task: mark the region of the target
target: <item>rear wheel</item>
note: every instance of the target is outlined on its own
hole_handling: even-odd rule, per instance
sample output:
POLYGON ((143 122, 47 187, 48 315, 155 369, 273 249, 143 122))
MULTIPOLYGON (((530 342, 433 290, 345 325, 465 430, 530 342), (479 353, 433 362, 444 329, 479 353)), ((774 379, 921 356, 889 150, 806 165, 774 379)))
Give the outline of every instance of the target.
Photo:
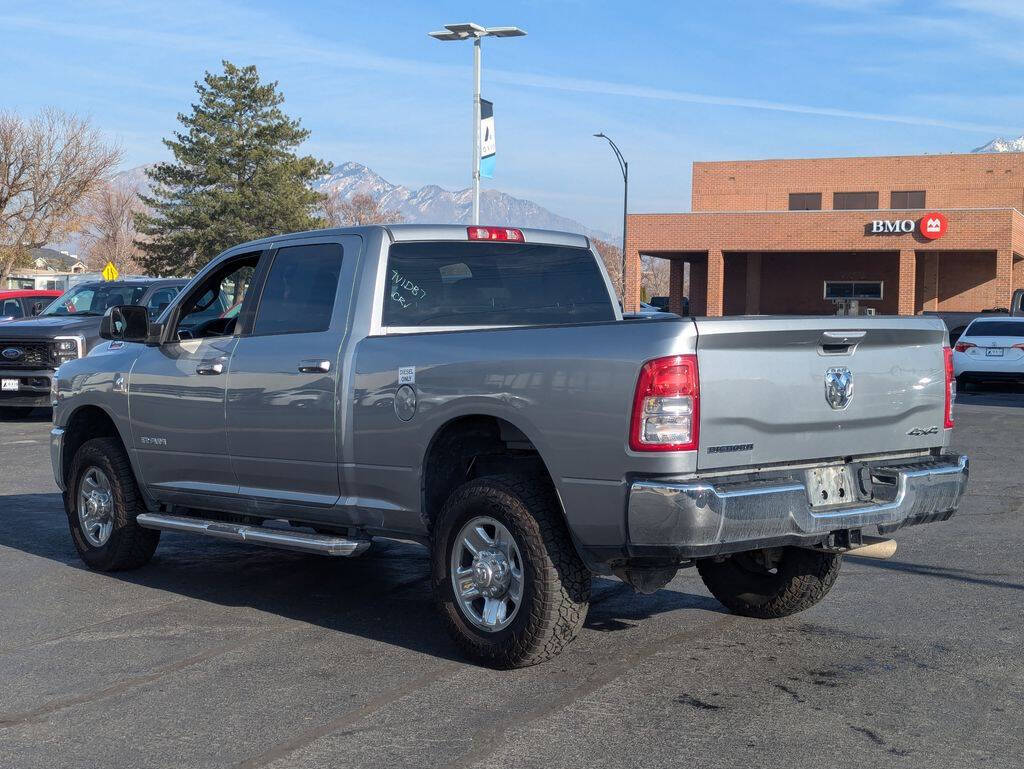
POLYGON ((487 665, 503 668, 525 667, 553 658, 577 636, 586 617, 592 577, 576 552, 549 485, 534 477, 491 476, 465 483, 450 496, 436 524, 432 552, 433 585, 438 606, 455 640, 468 656, 487 665))
POLYGON ((89 567, 101 571, 125 570, 142 566, 150 560, 158 544, 160 532, 138 526, 135 517, 145 509, 127 456, 120 442, 113 438, 97 438, 85 442, 78 450, 72 462, 64 495, 66 511, 73 541, 80 556, 89 567))
POLYGON ((717 562, 711 559, 697 561, 697 570, 710 592, 732 612, 744 616, 767 619, 783 617, 800 612, 816 604, 830 591, 838 576, 842 560, 841 554, 823 552, 803 548, 786 547, 760 550, 736 554, 717 562))
POLYGON ((5 419, 23 419, 28 417, 34 409, 34 407, 0 407, 0 418, 5 419))

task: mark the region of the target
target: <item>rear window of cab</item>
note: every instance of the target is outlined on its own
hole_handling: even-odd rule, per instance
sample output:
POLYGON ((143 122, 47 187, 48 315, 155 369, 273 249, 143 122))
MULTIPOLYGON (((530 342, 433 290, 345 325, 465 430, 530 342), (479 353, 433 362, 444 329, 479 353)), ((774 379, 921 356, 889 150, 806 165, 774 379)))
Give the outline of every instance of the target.
POLYGON ((603 276, 591 251, 585 248, 536 244, 480 242, 438 242, 393 243, 389 252, 382 324, 389 327, 446 327, 557 324, 615 320, 614 311, 603 276))

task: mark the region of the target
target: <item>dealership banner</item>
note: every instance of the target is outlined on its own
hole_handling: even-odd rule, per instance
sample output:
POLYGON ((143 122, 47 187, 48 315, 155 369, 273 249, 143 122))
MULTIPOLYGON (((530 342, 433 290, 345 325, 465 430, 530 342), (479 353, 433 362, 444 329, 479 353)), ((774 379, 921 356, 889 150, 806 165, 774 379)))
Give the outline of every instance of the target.
POLYGON ((494 176, 496 148, 494 126, 493 103, 481 98, 480 113, 480 148, 479 172, 481 177, 490 178, 494 176))

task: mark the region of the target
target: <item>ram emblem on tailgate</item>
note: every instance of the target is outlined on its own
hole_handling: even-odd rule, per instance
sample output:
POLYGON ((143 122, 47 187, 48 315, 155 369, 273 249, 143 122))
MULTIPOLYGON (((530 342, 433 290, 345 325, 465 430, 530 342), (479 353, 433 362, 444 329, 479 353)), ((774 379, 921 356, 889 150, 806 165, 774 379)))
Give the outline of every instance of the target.
POLYGON ((832 409, 839 410, 846 408, 853 396, 853 380, 852 373, 845 367, 832 367, 825 372, 825 399, 832 409))

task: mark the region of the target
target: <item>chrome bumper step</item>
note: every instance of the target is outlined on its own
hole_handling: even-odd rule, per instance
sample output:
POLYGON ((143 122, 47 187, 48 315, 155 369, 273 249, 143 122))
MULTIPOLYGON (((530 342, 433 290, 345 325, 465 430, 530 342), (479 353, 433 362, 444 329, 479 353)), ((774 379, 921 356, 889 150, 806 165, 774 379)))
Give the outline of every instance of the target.
POLYGON ((370 539, 352 539, 339 536, 284 530, 173 515, 144 513, 137 516, 138 524, 146 528, 191 533, 232 541, 263 545, 276 548, 334 556, 355 556, 365 551, 370 545, 370 539))

